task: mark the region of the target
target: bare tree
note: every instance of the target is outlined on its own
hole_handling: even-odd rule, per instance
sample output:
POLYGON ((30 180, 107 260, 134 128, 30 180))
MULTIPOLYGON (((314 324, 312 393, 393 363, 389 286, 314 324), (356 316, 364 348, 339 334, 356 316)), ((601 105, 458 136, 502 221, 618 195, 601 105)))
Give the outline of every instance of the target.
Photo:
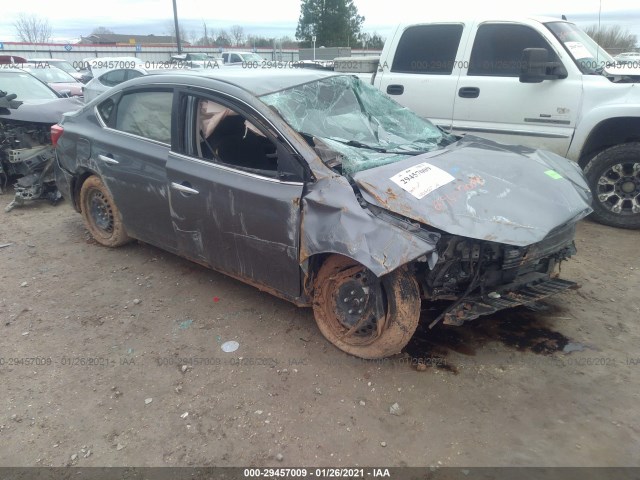
POLYGON ((52 29, 48 19, 40 17, 34 14, 30 15, 25 13, 20 13, 14 24, 18 37, 24 42, 35 43, 45 43, 50 41, 52 29))
POLYGON ((230 27, 230 34, 232 38, 235 45, 235 46, 239 46, 243 44, 244 42, 244 36, 245 38, 243 27, 239 25, 234 25, 230 27))
POLYGON ((231 37, 225 29, 220 29, 217 34, 215 38, 215 44, 222 47, 231 45, 232 41, 231 37))
MULTIPOLYGON (((171 36, 175 40, 176 36, 175 23, 173 20, 167 20, 165 23, 165 33, 171 36)), ((179 30, 179 34, 181 41, 189 41, 189 35, 183 22, 179 22, 178 28, 179 30)))
POLYGON ((604 26, 600 28, 596 25, 592 25, 586 28, 585 32, 603 48, 609 53, 614 55, 618 53, 635 50, 637 42, 637 36, 631 33, 627 30, 623 30, 621 25, 614 25, 604 26))

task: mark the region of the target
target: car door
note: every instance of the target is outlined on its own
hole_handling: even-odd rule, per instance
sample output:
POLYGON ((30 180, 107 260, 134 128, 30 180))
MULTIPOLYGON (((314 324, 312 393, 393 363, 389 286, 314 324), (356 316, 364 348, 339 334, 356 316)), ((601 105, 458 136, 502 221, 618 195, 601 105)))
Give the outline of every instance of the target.
POLYGON ((175 239, 169 213, 166 170, 166 163, 170 149, 173 93, 172 88, 138 88, 120 92, 97 105, 96 112, 102 127, 100 133, 89 138, 92 165, 110 190, 119 209, 126 229, 133 237, 170 250, 175 250, 175 239))
POLYGON ((460 23, 416 25, 407 27, 402 33, 391 65, 382 64, 382 73, 376 76, 377 87, 399 103, 413 110, 421 116, 446 129, 451 127, 453 115, 453 106, 458 76, 463 63, 457 60, 458 51, 464 51, 464 43, 462 39, 464 25, 460 23))
POLYGON ((570 68, 566 79, 546 80, 540 83, 521 83, 519 79, 522 51, 526 48, 547 48, 549 61, 561 62, 558 54, 538 31, 527 25, 507 22, 487 22, 475 25, 468 69, 460 76, 455 100, 453 129, 455 133, 472 133, 506 143, 524 144, 536 148, 543 148, 563 155, 567 153, 576 122, 582 95, 582 78, 570 68))
POLYGON ((185 122, 181 128, 183 144, 170 154, 167 166, 170 206, 173 226, 181 254, 252 283, 274 289, 290 297, 300 296, 301 280, 299 261, 300 211, 303 183, 296 159, 280 140, 276 139, 265 125, 265 121, 248 108, 213 93, 190 93, 185 91, 180 93, 178 118, 185 122), (217 126, 210 128, 213 121, 217 126))

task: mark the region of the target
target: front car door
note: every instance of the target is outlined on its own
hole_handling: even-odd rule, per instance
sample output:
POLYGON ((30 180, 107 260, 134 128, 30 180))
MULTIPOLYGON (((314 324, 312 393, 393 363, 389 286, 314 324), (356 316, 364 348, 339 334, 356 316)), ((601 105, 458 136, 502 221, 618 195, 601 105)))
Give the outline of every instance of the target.
POLYGON ((553 151, 561 155, 567 153, 576 123, 582 94, 582 79, 571 67, 566 79, 546 80, 540 83, 520 83, 519 77, 522 60, 522 51, 526 48, 547 48, 549 61, 561 62, 560 56, 567 57, 563 52, 556 52, 548 41, 537 31, 528 25, 504 22, 486 22, 475 25, 468 69, 460 76, 455 99, 453 127, 454 133, 471 133, 505 143, 521 144, 553 151))
POLYGON ((291 298, 299 297, 301 290, 301 272, 299 262, 301 196, 303 191, 303 178, 299 175, 282 176, 296 160, 280 139, 275 138, 263 119, 248 107, 235 102, 228 97, 209 91, 194 92, 185 90, 179 93, 177 118, 183 123, 180 128, 181 144, 170 154, 167 167, 171 216, 180 251, 183 255, 254 284, 267 287, 291 298))

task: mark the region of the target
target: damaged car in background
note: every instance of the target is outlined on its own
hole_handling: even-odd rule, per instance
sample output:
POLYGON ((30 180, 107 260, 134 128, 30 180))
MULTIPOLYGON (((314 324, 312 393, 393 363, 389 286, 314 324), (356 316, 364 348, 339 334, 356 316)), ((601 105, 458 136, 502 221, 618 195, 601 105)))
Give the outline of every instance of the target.
POLYGON ((504 308, 529 304, 575 285, 557 276, 558 265, 575 253, 574 239, 576 223, 590 213, 591 194, 577 165, 557 155, 524 147, 509 146, 469 136, 458 140, 352 76, 309 70, 275 71, 258 75, 236 70, 208 74, 147 76, 122 84, 76 113, 66 114, 58 127, 56 174, 57 185, 80 213, 97 243, 114 248, 136 238, 229 275, 301 306, 312 307, 320 331, 339 349, 362 358, 382 358, 400 352, 418 327, 422 302, 447 301, 447 308, 428 323, 459 324, 504 308))
POLYGON ((78 109, 83 103, 75 99, 63 98, 48 86, 28 73, 19 69, 3 68, 0 72, 0 193, 3 193, 12 181, 15 193, 14 199, 4 208, 8 212, 14 207, 36 199, 46 199, 55 204, 62 198, 56 187, 53 169, 54 152, 51 140, 51 127, 60 120, 62 113, 78 109))

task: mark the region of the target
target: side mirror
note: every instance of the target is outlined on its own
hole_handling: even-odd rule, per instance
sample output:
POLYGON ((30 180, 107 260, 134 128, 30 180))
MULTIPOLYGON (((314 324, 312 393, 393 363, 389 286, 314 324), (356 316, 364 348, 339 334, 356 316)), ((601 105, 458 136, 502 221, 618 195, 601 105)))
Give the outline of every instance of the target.
POLYGON ((559 62, 548 62, 548 50, 544 48, 528 48, 523 50, 521 64, 519 80, 522 83, 540 83, 545 80, 553 80, 566 78, 567 72, 563 65, 559 62))

